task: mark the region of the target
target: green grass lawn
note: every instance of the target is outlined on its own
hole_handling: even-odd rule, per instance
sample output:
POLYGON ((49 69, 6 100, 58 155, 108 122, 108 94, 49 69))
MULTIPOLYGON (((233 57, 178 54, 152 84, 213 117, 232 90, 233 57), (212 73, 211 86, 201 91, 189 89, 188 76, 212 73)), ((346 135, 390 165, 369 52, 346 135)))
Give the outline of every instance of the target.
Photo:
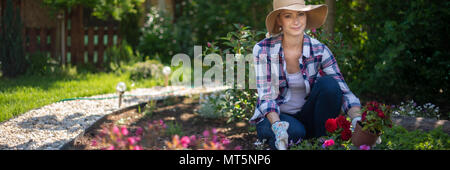
POLYGON ((138 88, 149 88, 156 85, 162 85, 163 81, 150 80, 146 80, 135 82, 135 86, 131 87, 132 82, 129 78, 129 74, 125 74, 117 75, 113 73, 74 73, 72 74, 64 74, 44 76, 33 76, 29 75, 11 79, 0 77, 0 122, 3 122, 13 117, 24 113, 32 109, 41 107, 67 98, 80 97, 86 97, 94 95, 109 93, 114 93, 117 83, 124 81, 127 85, 127 90, 138 88))

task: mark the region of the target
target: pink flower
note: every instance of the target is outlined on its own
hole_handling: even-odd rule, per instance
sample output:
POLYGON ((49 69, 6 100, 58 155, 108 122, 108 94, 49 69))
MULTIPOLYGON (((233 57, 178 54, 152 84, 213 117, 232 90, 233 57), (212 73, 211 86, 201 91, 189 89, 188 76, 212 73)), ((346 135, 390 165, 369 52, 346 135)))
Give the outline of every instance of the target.
POLYGON ((93 140, 91 146, 97 146, 97 141, 95 140, 93 140))
POLYGON ((312 30, 313 33, 316 33, 316 29, 314 27, 312 30))
POLYGON ((333 139, 328 139, 330 140, 327 140, 323 143, 322 147, 324 148, 334 145, 335 143, 333 139))
POLYGON ((122 126, 121 129, 122 134, 126 136, 127 136, 129 132, 128 133, 128 129, 124 126, 122 126))
POLYGON ((219 138, 215 135, 212 136, 212 141, 215 142, 217 142, 217 138, 219 138))
POLYGON ((212 131, 213 134, 217 134, 217 129, 215 128, 213 128, 212 131))
POLYGON ((136 139, 133 137, 128 137, 127 140, 130 145, 134 145, 136 143, 136 139))
POLYGON ((115 150, 115 147, 112 145, 107 148, 105 149, 108 150, 115 150))
POLYGON ((136 131, 136 135, 139 136, 143 134, 143 128, 139 127, 136 131))
POLYGON ((209 43, 208 41, 207 45, 210 49, 212 45, 210 42, 209 43))
POLYGON ((186 148, 187 148, 190 143, 191 142, 189 137, 185 136, 182 137, 180 142, 183 147, 186 148))
POLYGON ((120 135, 120 131, 118 127, 116 126, 114 126, 113 129, 113 133, 117 134, 115 135, 120 135))
POLYGON ((360 150, 369 150, 372 148, 369 146, 365 145, 361 145, 360 148, 360 150))
POLYGON ((134 138, 137 142, 141 141, 141 137, 134 137, 134 138))
POLYGON ((162 128, 166 128, 167 127, 163 120, 161 119, 160 118, 159 123, 162 128))
POLYGON ((236 150, 242 150, 242 147, 241 146, 237 146, 233 149, 236 150))
POLYGON ((205 137, 208 137, 209 135, 209 131, 205 130, 203 133, 204 138, 205 137))
POLYGON ((225 138, 221 140, 221 143, 225 145, 229 144, 231 142, 226 138, 225 138))
POLYGON ((195 135, 191 135, 190 137, 190 141, 194 142, 195 141, 197 140, 195 135))
POLYGON ((136 146, 132 149, 137 150, 143 150, 143 148, 142 147, 138 145, 139 146, 136 146))

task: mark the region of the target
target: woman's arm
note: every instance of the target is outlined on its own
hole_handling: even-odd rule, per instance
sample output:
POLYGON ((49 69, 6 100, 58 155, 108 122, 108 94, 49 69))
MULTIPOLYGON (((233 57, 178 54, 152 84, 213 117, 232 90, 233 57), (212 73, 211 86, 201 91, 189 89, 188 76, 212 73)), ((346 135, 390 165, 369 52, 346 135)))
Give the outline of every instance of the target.
POLYGON ((272 124, 275 122, 280 121, 280 119, 279 115, 275 112, 271 112, 266 115, 267 118, 270 122, 272 124))
POLYGON ((354 106, 350 108, 348 112, 348 117, 349 115, 351 119, 353 119, 357 117, 360 117, 361 115, 360 110, 361 112, 361 107, 357 106, 354 106))
POLYGON ((344 79, 344 78, 333 55, 327 46, 323 45, 324 51, 323 49, 323 54, 321 64, 321 66, 326 75, 332 76, 338 83, 343 93, 343 102, 342 107, 341 107, 344 112, 353 119, 353 118, 358 117, 361 106, 360 101, 351 91, 348 86, 344 79))

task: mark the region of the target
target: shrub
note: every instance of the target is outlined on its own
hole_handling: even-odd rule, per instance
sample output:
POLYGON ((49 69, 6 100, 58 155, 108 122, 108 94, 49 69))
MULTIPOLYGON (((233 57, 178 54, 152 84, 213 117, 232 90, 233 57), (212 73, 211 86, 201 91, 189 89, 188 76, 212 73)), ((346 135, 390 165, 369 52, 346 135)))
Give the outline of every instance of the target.
POLYGON ((138 52, 135 56, 133 49, 129 44, 128 44, 126 40, 123 40, 121 44, 118 46, 113 46, 109 48, 105 51, 107 57, 106 58, 104 62, 105 67, 106 71, 121 71, 121 70, 124 66, 129 64, 133 64, 141 60, 142 60, 142 58, 138 52))
POLYGON ((183 135, 182 126, 176 122, 169 122, 167 123, 166 134, 170 136, 176 135, 180 135, 181 136, 183 135))
POLYGON ((181 52, 180 45, 183 41, 189 41, 189 37, 180 35, 180 29, 176 29, 174 24, 172 22, 172 17, 166 13, 163 12, 152 6, 149 13, 145 17, 145 21, 144 26, 142 29, 142 35, 140 39, 140 43, 137 49, 144 55, 149 56, 155 56, 151 59, 162 61, 161 62, 169 65, 171 60, 171 56, 181 52))
POLYGON ((362 70, 358 73, 359 77, 355 82, 362 93, 369 94, 373 94, 373 96, 382 96, 387 100, 393 100, 397 102, 414 98, 419 103, 431 102, 445 106, 450 95, 449 88, 450 62, 447 58, 449 55, 446 39, 442 37, 442 32, 448 32, 448 27, 441 22, 450 16, 450 12, 447 10, 450 4, 445 1, 432 1, 415 0, 402 2, 398 1, 389 1, 367 0, 363 1, 354 2, 350 9, 352 11, 351 15, 359 17, 353 17, 353 22, 341 23, 344 25, 353 24, 364 35, 356 34, 347 34, 348 37, 354 35, 360 38, 358 45, 362 47, 358 51, 360 57, 359 64, 362 70))
POLYGON ((160 79, 164 77, 162 73, 163 67, 163 65, 157 61, 155 60, 148 60, 144 62, 139 62, 130 67, 128 70, 130 73, 130 79, 132 80, 151 79, 160 79))
POLYGON ((210 95, 207 95, 203 98, 204 97, 200 97, 200 109, 198 110, 198 114, 203 117, 210 118, 215 118, 226 117, 230 116, 223 113, 218 107, 224 104, 225 101, 223 100, 224 94, 222 93, 214 93, 210 95))
POLYGON ((55 72, 58 71, 59 67, 58 63, 45 53, 41 52, 37 52, 35 53, 34 53, 28 58, 29 62, 29 67, 27 71, 28 74, 33 75, 47 75, 55 72))
MULTIPOLYGON (((224 97, 220 98, 221 102, 216 102, 217 112, 222 112, 222 115, 229 115, 229 118, 227 122, 236 121, 248 120, 253 113, 256 105, 257 99, 257 94, 256 90, 248 88, 250 83, 257 83, 255 82, 251 82, 250 71, 254 71, 253 64, 252 60, 249 64, 246 64, 244 76, 245 80, 245 87, 238 87, 238 83, 234 82, 231 86, 232 88, 225 91, 224 97)), ((249 27, 237 24, 233 24, 236 30, 228 33, 226 37, 222 37, 223 45, 227 47, 227 49, 223 50, 216 46, 214 42, 208 44, 208 49, 204 52, 212 52, 219 53, 219 55, 224 56, 229 53, 239 55, 245 56, 252 53, 253 46, 260 40, 265 33, 261 32, 253 31, 249 27)), ((226 62, 224 62, 224 72, 225 73, 229 71, 226 65, 226 62)), ((237 72, 237 65, 233 63, 234 72, 237 72)), ((237 80, 236 75, 233 80, 237 80)))
POLYGON ((450 149, 450 138, 447 133, 443 132, 442 127, 439 127, 433 130, 428 132, 424 132, 421 130, 417 130, 409 132, 404 128, 400 126, 393 126, 393 128, 387 129, 381 137, 382 143, 375 146, 375 149, 401 150, 446 150, 450 149))
POLYGON ((2 75, 8 77, 15 77, 22 74, 26 73, 28 67, 28 63, 26 59, 23 45, 22 34, 23 25, 21 19, 20 10, 19 8, 13 9, 12 0, 6 0, 6 7, 0 19, 0 60, 2 72, 2 75))

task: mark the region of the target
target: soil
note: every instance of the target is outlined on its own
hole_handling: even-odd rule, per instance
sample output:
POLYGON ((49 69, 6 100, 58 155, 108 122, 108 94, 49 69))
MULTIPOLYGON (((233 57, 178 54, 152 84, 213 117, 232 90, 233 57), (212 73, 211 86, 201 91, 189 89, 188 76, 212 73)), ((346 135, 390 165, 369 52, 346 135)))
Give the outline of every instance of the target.
MULTIPOLYGON (((62 150, 95 150, 107 147, 101 145, 91 146, 92 142, 96 136, 100 134, 103 128, 107 128, 115 125, 124 125, 128 127, 130 133, 134 133, 138 127, 147 127, 149 122, 162 119, 167 124, 180 124, 182 136, 200 135, 205 130, 216 128, 219 133, 223 133, 231 142, 227 148, 233 148, 240 145, 243 150, 252 150, 256 149, 253 143, 256 142, 257 138, 254 125, 250 125, 247 121, 243 122, 236 122, 226 123, 228 118, 208 118, 202 117, 195 111, 199 109, 198 99, 191 97, 174 97, 166 100, 156 102, 154 112, 150 115, 138 112, 144 110, 144 105, 131 109, 127 111, 111 114, 104 117, 89 128, 87 129, 85 133, 79 136, 72 141, 63 146, 62 150)), ((140 144, 146 150, 162 149, 165 145, 165 141, 171 141, 172 136, 166 134, 166 135, 147 137, 144 135, 140 144)))

